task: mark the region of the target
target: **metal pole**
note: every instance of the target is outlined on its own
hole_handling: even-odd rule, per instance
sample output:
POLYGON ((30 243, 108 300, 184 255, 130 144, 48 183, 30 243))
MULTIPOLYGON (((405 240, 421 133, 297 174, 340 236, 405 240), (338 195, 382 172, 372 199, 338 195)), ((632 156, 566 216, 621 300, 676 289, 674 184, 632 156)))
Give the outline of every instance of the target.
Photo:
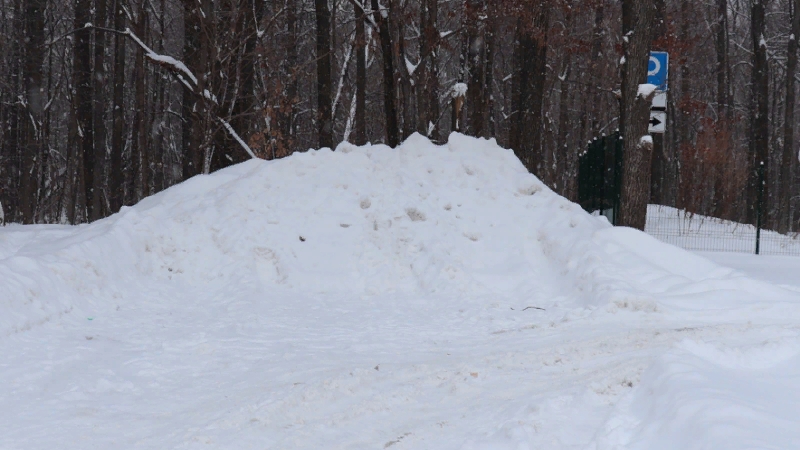
POLYGON ((758 168, 758 188, 757 211, 756 238, 755 254, 760 255, 760 240, 762 224, 763 201, 764 185, 764 162, 761 161, 758 168))
POLYGON ((623 139, 621 133, 618 131, 611 135, 613 142, 613 147, 615 154, 614 161, 615 165, 614 182, 614 194, 613 225, 615 226, 619 225, 620 220, 619 216, 621 207, 621 196, 623 161, 623 139))

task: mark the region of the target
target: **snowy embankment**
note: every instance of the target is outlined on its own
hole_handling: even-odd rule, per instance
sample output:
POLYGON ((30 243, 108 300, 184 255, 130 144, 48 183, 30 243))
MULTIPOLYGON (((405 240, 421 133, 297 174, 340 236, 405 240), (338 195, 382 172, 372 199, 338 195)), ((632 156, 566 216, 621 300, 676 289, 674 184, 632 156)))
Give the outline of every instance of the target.
POLYGON ((800 441, 798 431, 784 427, 777 438, 764 431, 800 410, 787 396, 778 399, 736 386, 771 376, 777 389, 797 388, 799 307, 797 294, 745 276, 630 229, 614 228, 550 191, 524 169, 513 153, 487 141, 452 135, 447 145, 436 146, 416 134, 396 150, 381 145, 305 152, 275 162, 250 161, 211 175, 196 177, 97 223, 76 227, 11 226, 0 229, 0 349, 6 357, 0 367, 0 448, 195 448, 575 448, 673 448, 664 439, 697 439, 681 448, 718 442, 710 428, 736 426, 760 410, 759 420, 737 429, 743 437, 725 448, 757 441, 767 446, 800 441))

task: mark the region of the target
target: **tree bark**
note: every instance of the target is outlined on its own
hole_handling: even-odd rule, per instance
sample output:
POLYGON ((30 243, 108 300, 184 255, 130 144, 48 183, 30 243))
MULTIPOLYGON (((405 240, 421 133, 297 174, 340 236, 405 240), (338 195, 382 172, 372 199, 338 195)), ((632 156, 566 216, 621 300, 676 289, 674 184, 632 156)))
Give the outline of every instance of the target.
POLYGON ((398 41, 399 53, 402 64, 400 64, 401 68, 399 76, 401 85, 401 96, 398 102, 402 107, 402 115, 403 119, 402 130, 402 139, 405 140, 416 131, 416 118, 414 108, 414 98, 415 94, 414 83, 414 75, 409 69, 408 64, 406 64, 407 58, 405 43, 405 35, 404 26, 401 22, 398 32, 398 41))
MULTIPOLYGON (((124 100, 125 78, 126 44, 124 36, 117 34, 114 38, 114 46, 115 50, 114 61, 113 115, 112 145, 110 159, 109 188, 109 197, 111 213, 115 213, 119 211, 123 203, 124 194, 123 189, 122 156, 124 150, 125 108, 124 100)), ((114 0, 114 27, 118 30, 124 29, 126 20, 123 4, 123 0, 114 0)))
POLYGON ((327 0, 315 0, 316 34, 317 80, 317 123, 319 143, 319 147, 333 147, 332 95, 331 54, 331 15, 327 0))
POLYGON ((651 174, 652 140, 643 139, 648 133, 649 112, 652 96, 646 97, 639 95, 639 85, 646 83, 651 39, 651 29, 655 11, 653 2, 645 0, 622 0, 622 26, 624 61, 621 68, 622 72, 620 125, 620 134, 623 140, 623 162, 620 211, 619 224, 643 230, 646 222, 647 203, 650 197, 650 180, 651 174))
POLYGON ((383 66, 384 108, 386 125, 387 143, 390 147, 396 147, 399 143, 399 129, 397 117, 397 109, 395 99, 395 77, 393 45, 390 32, 389 24, 390 12, 387 13, 385 18, 381 11, 378 0, 371 0, 372 11, 374 22, 378 25, 381 43, 383 66))
POLYGON ((546 79, 547 59, 547 37, 550 4, 543 0, 536 3, 535 7, 526 11, 518 11, 519 15, 516 32, 518 44, 516 49, 515 64, 518 72, 513 100, 515 116, 512 125, 510 141, 512 147, 528 170, 541 177, 543 166, 542 135, 543 119, 542 108, 544 101, 544 84, 546 79), (534 19, 530 22, 522 18, 531 13, 534 19))
MULTIPOLYGON (((184 40, 183 57, 189 69, 197 76, 198 82, 197 90, 201 92, 209 87, 206 81, 209 70, 207 66, 208 60, 208 42, 210 29, 203 20, 208 20, 211 11, 207 14, 201 10, 208 7, 207 2, 199 2, 195 0, 183 0, 184 22, 184 40)), ((183 129, 182 141, 183 155, 183 180, 204 172, 204 148, 206 117, 206 106, 204 101, 189 90, 184 88, 182 95, 182 107, 183 129)))
POLYGON ((728 8, 728 0, 717 0, 717 16, 713 26, 715 36, 716 66, 715 70, 716 74, 717 90, 718 118, 728 118, 728 87, 729 83, 728 76, 728 22, 727 18, 728 8))
POLYGON ((436 56, 440 36, 437 28, 438 6, 438 0, 421 0, 421 12, 420 61, 417 71, 417 79, 419 87, 426 95, 417 95, 418 131, 422 134, 434 139, 434 133, 437 128, 440 113, 439 102, 439 94, 438 71, 436 56))
POLYGON ((364 10, 358 4, 354 4, 356 52, 356 108, 354 122, 353 143, 357 145, 362 145, 366 144, 366 88, 367 81, 366 70, 366 52, 367 44, 366 40, 365 23, 366 18, 364 10))
MULTIPOLYGON (((150 195, 150 189, 149 175, 150 171, 149 156, 146 144, 146 114, 145 81, 147 74, 145 65, 144 52, 141 48, 137 48, 135 59, 134 74, 134 99, 135 105, 133 122, 132 145, 132 165, 134 169, 134 185, 135 194, 134 201, 136 202, 150 195)), ((138 23, 136 27, 138 36, 144 40, 147 27, 147 14, 144 7, 144 2, 142 2, 139 9, 138 23)))
POLYGON ((780 195, 782 218, 781 231, 789 231, 794 229, 793 207, 791 198, 796 175, 796 169, 798 161, 794 143, 795 123, 795 106, 796 94, 795 90, 798 61, 798 44, 797 40, 800 36, 800 0, 791 0, 790 7, 791 33, 788 43, 787 56, 785 113, 784 128, 784 145, 781 166, 781 191, 780 195))
POLYGON ((485 0, 467 0, 465 15, 467 35, 467 54, 468 86, 466 103, 467 111, 467 118, 465 132, 476 137, 481 137, 486 135, 487 110, 485 78, 485 66, 486 60, 485 29, 486 5, 485 0))
POLYGON ((295 121, 297 112, 299 75, 298 60, 298 50, 299 42, 297 24, 298 20, 296 0, 286 0, 286 29, 287 35, 286 50, 286 57, 283 64, 286 84, 285 91, 281 97, 281 107, 279 115, 280 140, 273 147, 271 158, 281 157, 289 154, 294 150, 296 134, 295 121))
MULTIPOLYGON (((92 208, 94 215, 90 220, 97 220, 105 215, 106 205, 103 200, 108 197, 104 175, 104 171, 107 152, 106 143, 106 135, 105 116, 106 94, 105 88, 107 80, 105 72, 105 53, 106 33, 95 29, 94 33, 93 89, 94 146, 94 184, 93 189, 95 193, 93 200, 94 204, 92 208)), ((107 0, 95 0, 95 15, 94 22, 95 26, 107 27, 107 0)))
POLYGON ((752 65, 752 94, 754 108, 751 113, 751 167, 749 185, 749 223, 755 223, 759 212, 758 207, 759 189, 764 189, 761 198, 765 200, 761 208, 761 216, 765 218, 769 182, 759 186, 758 169, 763 166, 764 175, 768 173, 769 131, 769 73, 766 43, 764 35, 766 23, 765 12, 765 4, 767 0, 752 0, 751 9, 751 31, 753 48, 752 65))
POLYGON ((92 54, 91 41, 91 29, 84 27, 92 21, 91 9, 92 5, 91 0, 75 0, 75 13, 74 22, 75 36, 73 70, 73 82, 75 86, 74 107, 77 129, 77 145, 80 150, 78 154, 82 155, 82 177, 87 221, 92 221, 99 218, 99 192, 95 192, 95 143, 93 122, 92 73, 91 58, 92 54))
POLYGON ((43 66, 44 60, 43 51, 45 37, 44 32, 45 19, 44 15, 46 4, 46 0, 28 0, 25 9, 25 45, 25 60, 23 68, 25 93, 27 108, 25 112, 26 120, 22 121, 24 129, 24 145, 21 150, 20 209, 23 223, 28 224, 34 223, 38 198, 37 190, 39 174, 36 168, 36 161, 44 153, 42 146, 44 139, 41 132, 46 93, 43 78, 43 66))

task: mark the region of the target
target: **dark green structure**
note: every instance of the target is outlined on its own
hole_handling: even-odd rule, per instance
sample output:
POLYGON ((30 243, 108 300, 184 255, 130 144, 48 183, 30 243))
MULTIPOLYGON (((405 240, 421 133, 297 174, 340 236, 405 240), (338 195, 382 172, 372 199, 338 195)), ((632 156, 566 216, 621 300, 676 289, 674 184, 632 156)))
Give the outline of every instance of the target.
POLYGON ((578 201, 582 208, 588 212, 599 211, 608 218, 612 224, 617 225, 619 214, 621 187, 622 153, 623 146, 619 132, 596 139, 589 143, 587 150, 579 157, 578 201))

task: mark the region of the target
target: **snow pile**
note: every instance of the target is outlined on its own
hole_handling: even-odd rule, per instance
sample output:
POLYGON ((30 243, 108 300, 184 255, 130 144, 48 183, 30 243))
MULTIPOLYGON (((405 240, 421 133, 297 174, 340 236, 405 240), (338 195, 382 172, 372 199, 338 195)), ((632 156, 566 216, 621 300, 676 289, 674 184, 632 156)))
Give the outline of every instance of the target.
POLYGON ((729 277, 731 271, 662 245, 641 233, 614 229, 548 189, 524 168, 512 151, 499 148, 495 142, 455 134, 441 147, 416 134, 398 148, 342 144, 335 150, 313 150, 273 162, 253 160, 207 176, 198 176, 95 224, 43 236, 15 250, 12 234, 0 233, 0 278, 7 281, 0 285, 0 308, 11 313, 0 319, 2 334, 27 328, 87 303, 94 307, 117 305, 148 287, 163 284, 175 289, 203 286, 206 291, 249 290, 283 290, 321 294, 339 292, 366 295, 434 293, 440 295, 483 294, 548 306, 555 300, 593 309, 602 305, 649 311, 658 310, 652 295, 699 281, 729 277), (654 260, 654 251, 672 253, 672 258, 654 260), (641 256, 640 264, 633 266, 626 259, 641 256), (637 241, 633 249, 624 242, 637 241))
POLYGON ((250 161, 211 175, 196 177, 95 224, 74 227, 14 225, 0 230, 0 405, 13 405, 0 414, 0 448, 354 448, 492 449, 497 448, 742 448, 794 448, 798 438, 791 421, 800 414, 797 384, 800 349, 798 293, 759 281, 631 229, 613 227, 553 193, 527 172, 513 153, 491 142, 453 134, 446 145, 436 146, 417 134, 396 150, 381 145, 308 151, 275 162, 250 161))

